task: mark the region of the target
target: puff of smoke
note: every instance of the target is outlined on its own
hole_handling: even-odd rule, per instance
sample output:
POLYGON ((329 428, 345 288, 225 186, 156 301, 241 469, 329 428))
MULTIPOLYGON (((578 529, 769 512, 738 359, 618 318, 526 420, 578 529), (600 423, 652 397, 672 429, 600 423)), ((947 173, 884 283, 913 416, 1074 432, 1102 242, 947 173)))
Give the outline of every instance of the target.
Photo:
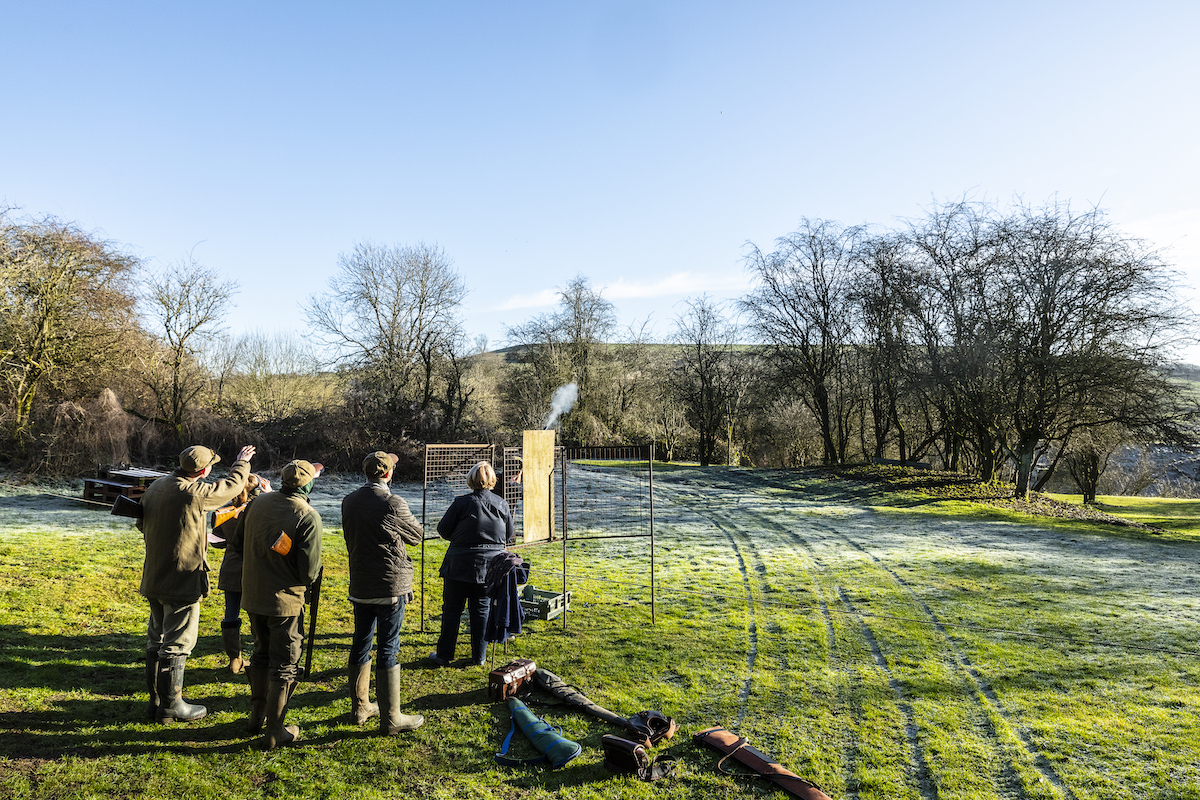
POLYGON ((576 403, 578 396, 578 386, 575 381, 557 388, 552 398, 551 411, 545 422, 544 429, 550 429, 558 420, 561 415, 570 411, 576 403))

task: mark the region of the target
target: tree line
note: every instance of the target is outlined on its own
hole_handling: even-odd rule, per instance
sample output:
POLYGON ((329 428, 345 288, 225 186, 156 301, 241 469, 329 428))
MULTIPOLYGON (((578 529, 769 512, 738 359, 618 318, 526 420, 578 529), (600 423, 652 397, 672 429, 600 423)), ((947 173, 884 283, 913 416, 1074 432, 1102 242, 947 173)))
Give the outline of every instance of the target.
POLYGON ((230 337, 224 321, 238 285, 190 257, 154 270, 119 245, 61 220, 0 214, 0 359, 3 376, 4 463, 28 471, 85 472, 99 462, 162 464, 193 440, 227 448, 250 440, 278 461, 300 455, 352 469, 363 452, 383 446, 406 455, 416 470, 423 442, 517 442, 523 429, 542 427, 555 389, 571 382, 578 386, 578 405, 556 423, 564 445, 656 442, 659 458, 783 467, 887 459, 967 472, 986 480, 1012 479, 1023 494, 1065 470, 1093 497, 1106 458, 1125 441, 1194 442, 1196 402, 1172 375, 1175 348, 1188 340, 1194 318, 1175 299, 1171 272, 1160 251, 1120 231, 1100 208, 1076 211, 1065 203, 994 205, 964 200, 938 204, 891 230, 807 218, 767 249, 748 244, 743 263, 755 278, 752 291, 732 304, 695 296, 677 306, 669 336, 655 340, 647 323, 621 330, 615 307, 582 276, 565 281, 554 310, 508 326, 503 350, 467 337, 461 317, 468 286, 448 255, 437 245, 357 243, 341 255, 324 290, 314 293, 302 308, 311 336, 253 333, 230 337))

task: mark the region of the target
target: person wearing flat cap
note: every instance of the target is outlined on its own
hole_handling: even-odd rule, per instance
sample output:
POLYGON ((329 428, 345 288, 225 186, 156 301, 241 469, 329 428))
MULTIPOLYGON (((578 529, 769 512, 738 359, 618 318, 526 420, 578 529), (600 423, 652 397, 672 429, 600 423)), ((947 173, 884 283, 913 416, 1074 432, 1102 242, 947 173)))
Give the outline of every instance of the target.
POLYGON ((406 606, 413 598, 412 587, 413 565, 405 546, 420 544, 424 530, 403 499, 391 493, 389 486, 398 456, 382 451, 376 451, 364 457, 363 469, 367 482, 342 500, 342 523, 348 552, 350 580, 349 595, 354 615, 354 632, 349 658, 348 673, 354 722, 361 727, 374 715, 380 715, 380 733, 385 736, 415 729, 424 722, 423 716, 400 713, 400 667, 397 663, 399 636, 406 606), (368 700, 372 637, 377 641, 378 657, 376 675, 377 706, 368 700))
POLYGON ((194 445, 179 453, 179 469, 152 482, 141 499, 143 515, 138 524, 145 541, 145 557, 139 592, 147 598, 150 608, 145 659, 150 718, 162 723, 203 719, 207 712, 205 706, 189 704, 182 698, 183 679, 187 659, 197 642, 200 601, 210 593, 207 554, 207 515, 239 494, 246 484, 255 447, 242 447, 226 478, 212 482, 204 482, 221 457, 208 447, 194 445))
POLYGON ((249 502, 227 541, 227 547, 242 555, 242 605, 248 614, 253 645, 248 674, 251 690, 251 714, 248 728, 251 733, 262 732, 261 748, 268 751, 299 738, 299 727, 285 725, 289 699, 299 676, 303 637, 303 611, 306 591, 317 579, 321 571, 323 526, 318 512, 307 502, 315 480, 321 474, 322 465, 295 459, 283 467, 280 491, 261 494, 249 502))

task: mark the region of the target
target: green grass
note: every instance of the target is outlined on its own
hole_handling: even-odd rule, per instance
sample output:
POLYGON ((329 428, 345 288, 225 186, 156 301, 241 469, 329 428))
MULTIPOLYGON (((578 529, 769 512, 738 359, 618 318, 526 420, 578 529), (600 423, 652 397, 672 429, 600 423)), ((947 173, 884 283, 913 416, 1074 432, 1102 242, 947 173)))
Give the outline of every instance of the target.
MULTIPOLYGON (((320 498, 327 525, 325 583, 313 680, 298 688, 289 718, 304 729, 301 744, 269 754, 256 751, 241 730, 249 706, 245 679, 225 673, 219 641, 220 593, 203 603, 200 644, 189 666, 186 695, 210 708, 209 718, 191 725, 157 726, 146 721, 141 661, 146 609, 136 591, 141 562, 141 537, 124 522, 29 487, 0 489, 0 798, 309 798, 717 798, 785 796, 767 786, 720 775, 714 754, 690 743, 690 733, 716 723, 737 731, 794 771, 819 783, 835 798, 945 800, 1200 798, 1200 656, 1183 654, 1200 649, 1200 543, 1189 528, 1173 536, 1139 535, 1079 520, 1045 521, 909 487, 833 478, 826 473, 682 467, 660 471, 656 463, 658 622, 651 623, 646 539, 575 542, 567 550, 573 609, 566 622, 533 622, 507 653, 533 658, 614 711, 661 710, 679 720, 682 735, 658 749, 680 758, 679 775, 654 785, 612 775, 601 766, 600 738, 610 727, 532 696, 529 704, 585 747, 582 755, 561 771, 503 770, 490 760, 508 726, 503 706, 487 702, 482 668, 431 670, 420 659, 433 648, 441 591, 436 571, 445 543, 428 541, 424 631, 418 602, 410 608, 400 640, 406 710, 424 714, 429 722, 417 732, 384 739, 346 723, 350 705, 344 678, 351 626, 344 545, 336 528, 336 496, 320 498)), ((559 586, 562 551, 558 544, 521 550, 540 589, 559 586)), ((1146 518, 1191 519, 1187 507, 1139 505, 1146 518)))
MULTIPOLYGON (((1189 534, 1200 534, 1200 500, 1190 499, 1155 498, 1120 496, 1097 496, 1097 507, 1104 512, 1175 532, 1189 534)), ((1077 504, 1082 504, 1082 495, 1049 495, 1056 499, 1077 504)))

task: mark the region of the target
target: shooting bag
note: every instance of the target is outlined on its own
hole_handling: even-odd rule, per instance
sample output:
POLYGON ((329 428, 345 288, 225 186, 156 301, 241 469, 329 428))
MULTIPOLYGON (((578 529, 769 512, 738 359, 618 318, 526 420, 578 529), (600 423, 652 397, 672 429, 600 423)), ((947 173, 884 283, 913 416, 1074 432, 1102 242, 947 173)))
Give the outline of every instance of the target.
POLYGON ((508 698, 508 705, 512 721, 509 731, 504 740, 500 751, 494 754, 494 761, 503 766, 523 766, 545 763, 551 768, 561 767, 579 755, 583 749, 581 745, 562 736, 561 731, 534 714, 522 701, 516 698, 508 698), (518 728, 542 755, 536 758, 526 759, 511 758, 507 756, 514 733, 518 728))
POLYGON ((699 731, 693 735, 693 742, 706 745, 725 755, 717 763, 718 770, 733 776, 746 774, 733 772, 724 767, 725 760, 732 758, 752 770, 755 775, 765 778, 793 796, 805 800, 830 800, 827 794, 814 784, 789 771, 768 755, 749 745, 746 739, 718 726, 699 731))
POLYGON ((534 661, 527 659, 514 659, 505 665, 489 672, 487 692, 490 699, 494 701, 502 701, 519 694, 529 692, 533 687, 533 677, 537 667, 534 661))
POLYGON ((642 744, 611 735, 604 734, 601 741, 604 758, 604 766, 611 771, 621 773, 633 773, 640 779, 648 782, 661 779, 672 774, 675 768, 675 758, 660 756, 651 760, 642 744))

